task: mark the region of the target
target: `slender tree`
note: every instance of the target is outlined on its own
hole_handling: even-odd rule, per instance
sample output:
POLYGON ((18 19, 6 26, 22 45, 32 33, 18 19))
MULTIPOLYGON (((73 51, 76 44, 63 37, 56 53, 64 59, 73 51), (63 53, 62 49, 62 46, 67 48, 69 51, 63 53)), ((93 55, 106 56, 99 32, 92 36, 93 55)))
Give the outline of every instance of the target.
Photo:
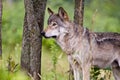
POLYGON ((80 26, 78 27, 82 27, 83 26, 83 22, 84 10, 84 0, 75 0, 75 5, 74 18, 74 22, 80 26))
POLYGON ((0 0, 0 57, 2 57, 2 43, 1 34, 2 22, 2 0, 0 0))
POLYGON ((47 0, 24 0, 25 6, 25 16, 24 20, 23 33, 23 40, 22 47, 21 62, 21 67, 30 73, 30 74, 34 79, 35 80, 40 80, 41 70, 41 53, 42 39, 41 34, 40 34, 43 28, 44 15, 45 11, 46 5, 47 0))

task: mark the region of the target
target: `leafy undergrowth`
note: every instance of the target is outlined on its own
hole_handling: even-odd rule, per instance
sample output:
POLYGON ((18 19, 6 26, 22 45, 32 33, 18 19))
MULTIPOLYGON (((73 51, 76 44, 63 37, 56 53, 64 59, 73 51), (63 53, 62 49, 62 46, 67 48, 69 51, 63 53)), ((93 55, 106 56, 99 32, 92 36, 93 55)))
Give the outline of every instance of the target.
POLYGON ((20 48, 19 44, 17 44, 12 52, 11 50, 10 50, 6 48, 5 49, 3 45, 3 52, 2 59, 0 61, 0 80, 30 80, 30 78, 25 72, 20 69, 20 58, 21 46, 20 48), (7 53, 10 51, 12 53, 7 53))

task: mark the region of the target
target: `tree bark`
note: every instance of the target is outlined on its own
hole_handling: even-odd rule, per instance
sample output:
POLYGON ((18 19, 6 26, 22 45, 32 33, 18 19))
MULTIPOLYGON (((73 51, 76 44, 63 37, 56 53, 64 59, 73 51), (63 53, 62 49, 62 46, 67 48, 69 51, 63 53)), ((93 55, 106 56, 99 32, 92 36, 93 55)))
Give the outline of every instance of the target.
POLYGON ((22 69, 23 69, 30 73, 30 31, 28 29, 27 17, 27 13, 25 12, 24 22, 23 29, 23 37, 22 46, 21 59, 21 65, 22 69))
POLYGON ((75 0, 75 7, 74 16, 74 20, 75 24, 78 24, 80 28, 81 27, 83 26, 83 22, 84 10, 84 0, 75 0))
POLYGON ((41 53, 42 39, 41 34, 40 34, 43 28, 44 15, 45 11, 46 5, 47 0, 25 0, 25 12, 26 10, 25 14, 23 35, 23 41, 21 60, 21 67, 30 73, 30 74, 34 79, 35 80, 40 80, 40 76, 38 75, 41 75, 41 53))
POLYGON ((0 58, 2 58, 2 38, 1 35, 2 37, 1 33, 2 23, 2 0, 0 0, 0 58))

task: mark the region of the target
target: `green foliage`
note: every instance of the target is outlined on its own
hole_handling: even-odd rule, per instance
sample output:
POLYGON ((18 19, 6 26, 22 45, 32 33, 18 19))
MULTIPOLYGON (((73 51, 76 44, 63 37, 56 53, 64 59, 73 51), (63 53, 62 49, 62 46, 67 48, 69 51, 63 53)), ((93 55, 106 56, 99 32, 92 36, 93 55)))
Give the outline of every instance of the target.
POLYGON ((0 80, 30 80, 30 76, 29 78, 28 76, 25 72, 20 69, 20 58, 21 46, 18 44, 16 44, 12 52, 11 49, 9 50, 3 46, 3 51, 2 60, 0 60, 0 80))
POLYGON ((88 27, 90 29, 92 29, 92 31, 107 32, 120 32, 120 28, 119 27, 120 23, 119 21, 120 17, 119 19, 120 13, 118 5, 119 6, 118 2, 119 3, 120 1, 118 0, 113 1, 99 0, 90 0, 92 1, 85 2, 85 8, 84 12, 85 10, 84 19, 84 25, 88 27), (93 25, 92 23, 92 19, 94 19, 93 25), (97 13, 96 11, 97 9, 97 13))
POLYGON ((29 76, 28 78, 27 75, 23 72, 25 71, 20 71, 20 70, 16 72, 11 72, 7 71, 5 67, 0 66, 0 80, 30 80, 29 76), (2 67, 2 68, 1 69, 1 67, 2 67))
POLYGON ((13 3, 13 5, 9 4, 5 2, 3 4, 3 19, 2 26, 3 24, 2 29, 2 41, 3 45, 6 45, 4 46, 8 45, 12 46, 12 47, 16 45, 17 44, 21 44, 22 38, 22 32, 23 24, 24 20, 23 22, 24 18, 24 8, 23 4, 24 6, 23 2, 13 3))
POLYGON ((16 67, 19 65, 15 63, 15 61, 11 58, 13 57, 8 57, 7 63, 8 63, 7 67, 9 72, 16 72, 16 70, 17 72, 16 67))
POLYGON ((52 44, 51 49, 50 49, 53 56, 52 57, 52 61, 53 67, 52 71, 54 75, 54 80, 57 80, 56 67, 57 62, 58 60, 57 56, 58 50, 56 47, 58 47, 54 44, 52 44))
POLYGON ((111 73, 111 69, 109 68, 104 69, 100 69, 96 67, 92 67, 91 70, 90 74, 91 73, 90 77, 91 75, 91 80, 112 80, 111 73))
POLYGON ((99 75, 100 75, 100 71, 99 70, 101 69, 97 68, 91 68, 91 76, 92 80, 97 80, 99 75))

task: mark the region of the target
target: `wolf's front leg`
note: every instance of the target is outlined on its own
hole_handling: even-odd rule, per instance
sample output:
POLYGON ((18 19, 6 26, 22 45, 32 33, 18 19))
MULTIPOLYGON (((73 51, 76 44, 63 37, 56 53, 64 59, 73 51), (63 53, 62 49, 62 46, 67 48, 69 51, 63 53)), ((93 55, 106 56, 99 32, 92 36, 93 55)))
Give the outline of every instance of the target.
POLYGON ((90 80, 90 65, 86 65, 82 66, 83 79, 84 80, 90 80))
POLYGON ((68 56, 68 60, 73 71, 74 79, 75 80, 82 80, 81 77, 81 70, 80 66, 76 60, 71 56, 68 56))
POLYGON ((81 74, 79 70, 80 69, 75 69, 73 70, 74 74, 74 80, 83 80, 81 78, 81 74))
POLYGON ((80 66, 77 65, 79 64, 75 64, 75 63, 71 65, 72 70, 71 68, 72 72, 73 70, 74 80, 82 80, 82 74, 80 66))

